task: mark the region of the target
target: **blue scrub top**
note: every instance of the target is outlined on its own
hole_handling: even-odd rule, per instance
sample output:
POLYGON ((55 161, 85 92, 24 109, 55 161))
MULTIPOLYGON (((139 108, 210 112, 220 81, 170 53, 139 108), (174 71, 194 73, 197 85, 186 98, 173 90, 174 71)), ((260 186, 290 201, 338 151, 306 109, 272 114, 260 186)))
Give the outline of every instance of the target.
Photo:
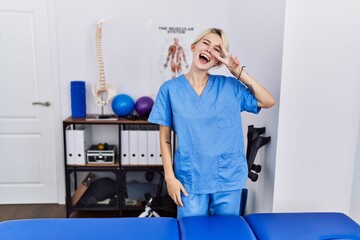
POLYGON ((218 75, 210 75, 206 86, 201 96, 199 96, 183 74, 162 84, 160 88, 150 115, 148 121, 157 124, 172 127, 176 134, 178 143, 174 158, 174 167, 175 175, 184 186, 188 193, 195 194, 205 194, 244 188, 248 174, 247 163, 245 155, 241 119, 241 112, 246 111, 256 113, 260 111, 257 100, 245 86, 237 78, 218 75))

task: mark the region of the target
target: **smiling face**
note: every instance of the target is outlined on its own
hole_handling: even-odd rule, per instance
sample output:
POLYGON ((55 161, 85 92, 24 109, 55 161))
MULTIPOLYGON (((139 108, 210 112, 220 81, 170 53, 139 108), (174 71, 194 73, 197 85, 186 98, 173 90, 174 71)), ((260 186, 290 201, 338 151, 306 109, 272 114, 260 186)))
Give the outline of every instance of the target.
POLYGON ((193 52, 193 64, 198 68, 202 70, 208 70, 215 66, 217 66, 221 64, 222 63, 218 61, 215 56, 220 56, 222 55, 222 51, 220 45, 220 44, 224 44, 222 39, 218 34, 214 33, 207 33, 199 40, 192 45, 191 49, 193 52))

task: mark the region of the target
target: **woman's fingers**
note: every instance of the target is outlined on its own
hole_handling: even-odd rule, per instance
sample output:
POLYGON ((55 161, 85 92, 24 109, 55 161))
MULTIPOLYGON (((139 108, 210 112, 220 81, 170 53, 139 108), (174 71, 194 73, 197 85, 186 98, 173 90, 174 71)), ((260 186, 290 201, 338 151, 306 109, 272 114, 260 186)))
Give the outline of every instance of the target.
POLYGON ((181 184, 180 188, 182 192, 185 196, 188 196, 188 194, 186 190, 182 184, 181 184))
POLYGON ((179 206, 183 207, 183 202, 182 204, 181 196, 180 195, 176 195, 176 201, 175 202, 177 206, 179 206))
POLYGON ((240 62, 238 58, 234 55, 233 58, 234 56, 234 61, 236 65, 240 65, 240 62))
MULTIPOLYGON (((186 190, 182 184, 180 182, 180 189, 182 193, 186 196, 188 196, 188 194, 186 190)), ((184 207, 183 206, 183 202, 182 204, 181 195, 179 191, 179 195, 176 196, 179 204, 178 206, 184 207)))
POLYGON ((221 48, 224 58, 230 57, 229 56, 229 54, 223 44, 221 42, 220 47, 221 48))
POLYGON ((170 196, 176 205, 179 206, 183 207, 183 204, 181 199, 180 190, 178 194, 174 194, 170 195, 170 196))
POLYGON ((212 55, 219 61, 224 64, 226 64, 227 60, 227 56, 224 56, 222 57, 215 54, 212 55))
POLYGON ((169 195, 177 206, 179 206, 183 207, 183 204, 181 198, 181 192, 186 196, 188 196, 188 194, 186 190, 182 184, 181 183, 181 182, 176 179, 173 179, 176 181, 172 181, 168 183, 168 193, 169 195))

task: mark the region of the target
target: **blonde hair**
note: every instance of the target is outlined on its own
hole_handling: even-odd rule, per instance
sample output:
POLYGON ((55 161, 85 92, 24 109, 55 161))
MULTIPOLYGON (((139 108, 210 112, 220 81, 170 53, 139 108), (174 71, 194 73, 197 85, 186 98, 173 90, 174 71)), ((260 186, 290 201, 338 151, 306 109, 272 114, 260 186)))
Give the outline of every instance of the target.
POLYGON ((216 28, 210 28, 208 29, 207 29, 200 34, 191 45, 192 46, 196 44, 206 35, 210 33, 213 33, 218 35, 222 39, 224 46, 227 51, 229 51, 229 44, 228 39, 226 35, 223 30, 216 28))

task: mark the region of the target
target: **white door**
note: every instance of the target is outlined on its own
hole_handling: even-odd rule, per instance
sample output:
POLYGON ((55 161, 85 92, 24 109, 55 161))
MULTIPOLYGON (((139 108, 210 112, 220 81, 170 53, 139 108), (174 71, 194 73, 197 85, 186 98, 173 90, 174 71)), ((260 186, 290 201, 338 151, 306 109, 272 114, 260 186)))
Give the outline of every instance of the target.
POLYGON ((55 153, 54 149, 55 133, 53 117, 54 109, 51 104, 54 98, 52 92, 52 82, 48 20, 47 0, 0 0, 0 7, 0 144, 0 204, 23 203, 57 203, 57 183, 55 153), (49 102, 50 106, 32 104, 37 102, 49 102))

